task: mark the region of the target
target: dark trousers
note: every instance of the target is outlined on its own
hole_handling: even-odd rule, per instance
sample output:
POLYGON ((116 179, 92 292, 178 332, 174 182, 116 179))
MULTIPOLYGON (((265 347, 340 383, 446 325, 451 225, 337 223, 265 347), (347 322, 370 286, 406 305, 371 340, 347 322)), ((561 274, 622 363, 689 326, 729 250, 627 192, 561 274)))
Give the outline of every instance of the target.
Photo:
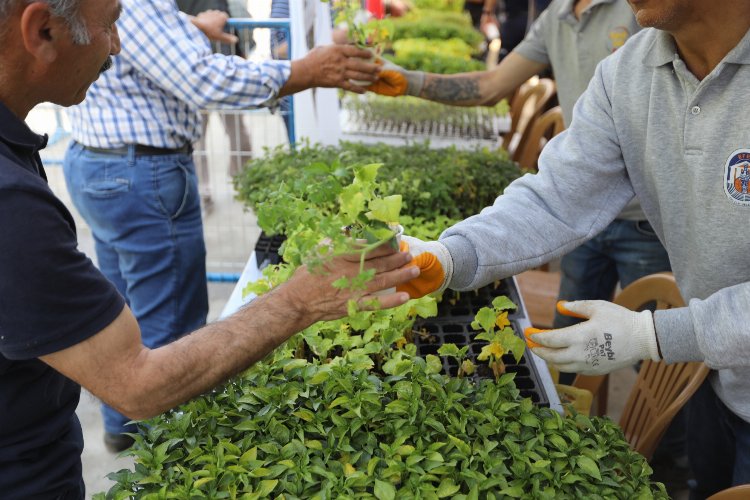
POLYGON ((750 424, 732 412, 717 396, 707 379, 691 399, 688 408, 688 456, 695 483, 691 488, 690 500, 703 499, 719 491, 737 485, 750 483, 750 424))

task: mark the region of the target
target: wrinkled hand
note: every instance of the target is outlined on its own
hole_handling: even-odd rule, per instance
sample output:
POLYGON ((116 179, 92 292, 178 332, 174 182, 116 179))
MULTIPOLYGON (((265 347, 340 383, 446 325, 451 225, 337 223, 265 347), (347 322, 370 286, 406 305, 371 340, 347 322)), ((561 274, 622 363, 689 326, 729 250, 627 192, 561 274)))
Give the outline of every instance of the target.
POLYGON ((397 252, 387 243, 368 253, 365 257, 365 269, 374 269, 376 273, 373 279, 367 282, 365 290, 355 290, 351 288, 338 288, 333 286, 333 282, 343 277, 351 278, 360 274, 360 254, 350 254, 333 257, 319 268, 299 267, 286 285, 287 291, 292 297, 290 307, 296 308, 300 314, 315 321, 336 319, 347 315, 347 305, 349 300, 356 300, 361 308, 368 309, 378 308, 383 309, 398 306, 409 300, 409 295, 397 292, 375 296, 376 292, 394 287, 416 277, 420 271, 414 267, 406 265, 411 261, 411 256, 406 252, 397 252))
POLYGON ((660 360, 652 313, 650 311, 634 312, 610 302, 597 300, 586 300, 570 302, 559 302, 557 306, 558 311, 563 314, 588 320, 572 326, 554 330, 542 331, 528 328, 525 333, 529 347, 538 355, 564 372, 574 372, 589 375, 602 375, 623 367, 630 366, 643 359, 660 360))
POLYGON ((408 71, 392 62, 383 59, 378 62, 381 64, 382 69, 378 75, 378 79, 372 84, 366 87, 367 90, 381 95, 393 97, 406 95, 419 96, 424 86, 424 81, 425 77, 423 72, 415 71, 408 71))
POLYGON ((380 67, 372 61, 373 55, 370 51, 358 48, 352 45, 329 45, 314 48, 300 61, 305 63, 302 71, 306 72, 310 81, 307 87, 336 87, 358 93, 365 93, 364 88, 352 82, 354 80, 369 82, 375 81, 380 67))
POLYGON ((206 35, 209 40, 219 42, 230 44, 234 44, 238 42, 237 36, 223 31, 227 21, 229 18, 228 14, 222 11, 213 9, 204 11, 191 18, 191 22, 206 35))
POLYGON ((401 251, 409 251, 413 257, 412 264, 420 269, 420 274, 406 283, 397 286, 397 291, 407 292, 411 298, 418 298, 436 291, 441 292, 446 289, 453 273, 453 260, 447 248, 442 243, 435 241, 425 242, 416 238, 404 235, 401 239, 401 251))

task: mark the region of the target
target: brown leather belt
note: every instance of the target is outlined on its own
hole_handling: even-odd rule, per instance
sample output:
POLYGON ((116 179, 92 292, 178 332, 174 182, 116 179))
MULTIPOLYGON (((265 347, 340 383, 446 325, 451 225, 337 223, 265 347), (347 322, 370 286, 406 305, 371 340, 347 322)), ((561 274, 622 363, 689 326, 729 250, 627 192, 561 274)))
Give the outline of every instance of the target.
MULTIPOLYGON (((188 143, 179 148, 164 148, 138 144, 134 145, 136 155, 141 156, 163 155, 180 154, 192 154, 192 145, 188 143)), ((130 146, 126 146, 115 148, 101 148, 82 145, 84 149, 95 153, 102 154, 118 155, 122 156, 128 154, 130 146)))

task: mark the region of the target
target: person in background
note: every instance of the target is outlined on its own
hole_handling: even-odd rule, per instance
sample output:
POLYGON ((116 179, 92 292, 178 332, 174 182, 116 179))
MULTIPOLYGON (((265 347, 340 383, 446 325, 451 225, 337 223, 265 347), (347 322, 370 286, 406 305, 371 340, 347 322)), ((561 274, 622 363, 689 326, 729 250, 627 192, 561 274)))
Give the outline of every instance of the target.
POLYGON ((546 7, 551 3, 550 0, 503 0, 500 5, 500 32, 502 43, 501 58, 505 57, 508 53, 512 52, 515 47, 522 42, 532 24, 546 7))
POLYGON ((486 31, 489 25, 493 25, 497 28, 499 26, 497 18, 498 10, 497 0, 465 0, 464 5, 464 10, 469 13, 473 26, 487 36, 486 31))
MULTIPOLYGON (((370 53, 351 46, 335 45, 316 48, 300 60, 253 62, 234 56, 212 53, 208 38, 193 24, 205 16, 197 15, 192 24, 171 0, 122 0, 122 15, 116 25, 123 38, 121 54, 113 60, 112 70, 103 74, 90 88, 85 101, 69 110, 73 139, 65 155, 63 170, 72 201, 92 230, 99 267, 126 299, 140 326, 145 346, 157 348, 205 324, 208 309, 205 255, 199 196, 191 145, 201 136, 200 110, 212 105, 238 109, 277 105, 277 98, 317 86, 365 92, 350 80, 374 81, 378 66, 364 60, 370 53)), ((122 450, 131 444, 129 418, 105 404, 103 408, 105 442, 110 450, 122 450)), ((225 12, 209 26, 202 26, 212 39, 233 36, 224 32, 225 12)), ((128 387, 129 378, 123 378, 121 384, 128 387)))
MULTIPOLYGON (((241 115, 236 112, 230 113, 219 113, 220 121, 229 140, 229 175, 234 176, 239 172, 243 164, 251 158, 251 139, 249 133, 245 126, 241 115)), ((204 212, 209 212, 213 205, 210 186, 210 171, 207 152, 206 134, 209 118, 209 110, 203 110, 200 139, 196 141, 195 148, 205 153, 195 158, 201 201, 204 212)), ((221 12, 228 17, 243 18, 249 18, 250 14, 241 2, 224 0, 177 0, 178 8, 190 16, 197 16, 204 12, 211 11, 221 12)), ((246 58, 255 45, 252 35, 252 30, 243 30, 239 32, 233 29, 225 31, 232 35, 222 42, 214 43, 213 51, 229 55, 235 55, 246 58), (231 42, 231 37, 235 38, 236 42, 231 42)))
POLYGON ((750 197, 742 189, 741 177, 750 157, 750 136, 745 128, 727 124, 727 118, 750 104, 750 0, 731 0, 717 6, 700 0, 630 0, 632 10, 643 29, 612 55, 600 62, 588 87, 575 106, 569 128, 550 141, 541 154, 539 173, 516 179, 490 207, 443 232, 438 241, 426 242, 404 236, 416 261, 430 261, 419 254, 430 253, 436 260, 433 280, 415 280, 428 291, 445 289, 470 290, 560 257, 607 228, 634 196, 638 197, 649 222, 668 251, 676 280, 688 306, 665 310, 633 312, 605 300, 564 301, 558 307, 563 315, 584 318, 582 323, 529 336, 531 350, 563 371, 597 375, 628 367, 643 359, 662 360, 668 363, 702 361, 713 370, 688 404, 688 455, 694 479, 690 498, 705 498, 730 486, 750 483, 750 331, 743 326, 750 322, 750 269, 747 265, 750 239, 738 229, 745 226, 750 215, 750 197))

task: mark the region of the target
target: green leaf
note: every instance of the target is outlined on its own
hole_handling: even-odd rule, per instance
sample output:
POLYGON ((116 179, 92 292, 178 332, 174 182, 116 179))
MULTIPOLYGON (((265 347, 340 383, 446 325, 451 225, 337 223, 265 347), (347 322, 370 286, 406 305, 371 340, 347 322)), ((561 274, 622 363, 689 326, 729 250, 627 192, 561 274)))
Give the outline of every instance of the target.
POLYGON ((374 492, 375 496, 378 500, 394 500, 396 495, 396 491, 394 486, 388 482, 376 479, 375 482, 374 492))
POLYGON ((388 223, 394 223, 398 222, 401 209, 402 201, 401 195, 392 195, 387 197, 373 199, 369 204, 370 211, 366 214, 369 219, 376 220, 388 223))
POLYGON ((434 297, 428 295, 419 299, 415 299, 409 302, 411 306, 411 311, 419 317, 426 318, 437 316, 438 312, 437 301, 434 297))
POLYGON ((427 370, 426 370, 428 374, 434 374, 442 372, 443 367, 442 363, 439 357, 431 354, 426 355, 426 365, 427 370))
POLYGON ((475 317, 475 321, 472 323, 472 327, 476 329, 475 323, 482 329, 486 331, 492 331, 494 328, 496 319, 496 315, 494 310, 487 307, 482 307, 478 312, 475 317))
POLYGON ((443 498, 452 496, 460 490, 460 485, 456 485, 453 480, 449 478, 444 478, 441 482, 436 492, 439 498, 443 498))
POLYGON ((270 495, 273 490, 275 489, 279 482, 276 478, 271 480, 262 480, 257 491, 260 495, 262 497, 270 495))
POLYGON ((307 360, 303 359, 292 359, 284 365, 284 372, 286 373, 294 369, 303 367, 307 365, 308 364, 307 360))
POLYGON ((351 225, 356 221, 358 216, 365 209, 365 199, 363 193, 355 186, 350 186, 345 188, 340 195, 340 210, 347 218, 346 222, 351 225))
POLYGON ((441 356, 446 356, 459 357, 459 348, 455 344, 451 343, 447 343, 440 346, 437 353, 441 356))
POLYGON ((595 462, 591 458, 584 456, 579 456, 576 458, 576 462, 579 468, 589 475, 601 481, 601 474, 599 468, 595 462))
POLYGON ((507 296, 498 296, 493 299, 492 304, 493 308, 500 310, 515 309, 517 308, 516 304, 511 301, 507 296))
POLYGON ((471 447, 467 443, 460 439, 454 436, 449 434, 448 437, 451 441, 461 453, 467 456, 471 455, 471 447))
POLYGON ((369 183, 373 182, 377 178, 378 170, 384 165, 381 163, 373 163, 361 166, 355 170, 355 176, 356 180, 362 183, 369 183))

